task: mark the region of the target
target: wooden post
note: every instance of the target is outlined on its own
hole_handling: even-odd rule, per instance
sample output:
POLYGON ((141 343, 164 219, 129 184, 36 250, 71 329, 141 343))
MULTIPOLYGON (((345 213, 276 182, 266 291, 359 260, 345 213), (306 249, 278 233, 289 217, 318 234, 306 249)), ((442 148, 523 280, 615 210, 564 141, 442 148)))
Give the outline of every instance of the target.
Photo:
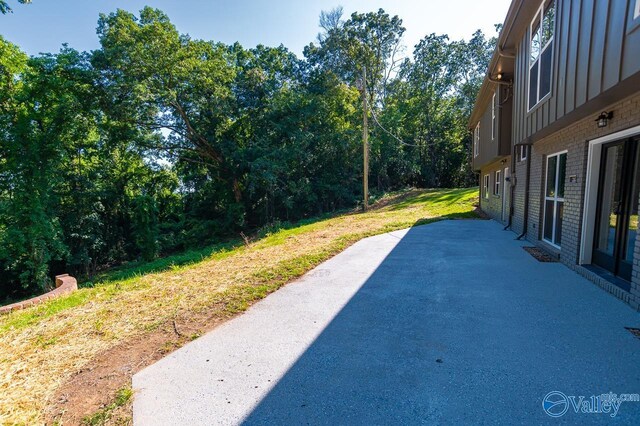
POLYGON ((367 95, 366 86, 367 82, 366 75, 366 67, 363 67, 362 90, 363 112, 363 210, 367 212, 368 206, 368 178, 369 160, 368 137, 368 120, 367 95))

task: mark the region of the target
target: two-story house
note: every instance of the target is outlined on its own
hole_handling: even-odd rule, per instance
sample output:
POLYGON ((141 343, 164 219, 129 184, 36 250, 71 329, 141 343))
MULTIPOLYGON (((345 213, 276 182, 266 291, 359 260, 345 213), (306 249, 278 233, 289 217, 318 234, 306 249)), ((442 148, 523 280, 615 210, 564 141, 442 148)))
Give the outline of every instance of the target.
POLYGON ((640 239, 638 235, 638 216, 640 193, 640 0, 513 0, 507 15, 469 123, 473 136, 473 166, 480 174, 480 205, 482 210, 524 238, 556 256, 561 261, 634 307, 640 310, 640 239))

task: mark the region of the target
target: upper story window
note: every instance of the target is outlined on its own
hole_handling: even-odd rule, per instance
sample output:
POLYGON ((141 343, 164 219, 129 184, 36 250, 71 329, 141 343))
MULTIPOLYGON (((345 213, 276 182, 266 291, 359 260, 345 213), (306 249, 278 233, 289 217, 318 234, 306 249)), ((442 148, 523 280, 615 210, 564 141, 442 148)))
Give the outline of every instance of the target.
POLYGON ((530 26, 529 71, 529 98, 528 105, 530 110, 546 96, 551 92, 552 67, 553 51, 553 40, 555 24, 555 1, 544 0, 541 4, 530 26))
POLYGON ((477 157, 479 154, 479 149, 480 129, 480 123, 478 123, 475 128, 474 131, 474 137, 473 141, 474 147, 474 157, 477 157))
POLYGON ((492 99, 492 140, 496 139, 495 138, 496 132, 496 95, 494 92, 492 99))
POLYGON ((634 12, 634 19, 640 17, 640 0, 636 0, 636 2, 634 12))

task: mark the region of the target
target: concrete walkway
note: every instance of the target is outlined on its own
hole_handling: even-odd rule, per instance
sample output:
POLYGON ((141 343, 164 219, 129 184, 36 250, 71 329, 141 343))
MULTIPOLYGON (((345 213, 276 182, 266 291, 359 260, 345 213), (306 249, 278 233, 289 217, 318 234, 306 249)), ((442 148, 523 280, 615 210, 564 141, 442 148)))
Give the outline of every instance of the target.
POLYGON ((615 419, 606 413, 575 413, 571 399, 563 404, 561 395, 552 395, 555 413, 567 405, 568 411, 557 420, 546 415, 541 406, 544 396, 554 390, 569 396, 586 397, 608 393, 640 393, 640 341, 623 327, 640 327, 640 314, 559 263, 539 263, 520 247, 529 244, 513 240, 515 235, 492 221, 446 221, 365 239, 260 302, 246 312, 133 376, 135 425, 284 424, 494 424, 593 423, 640 424, 640 402, 623 402, 615 419))

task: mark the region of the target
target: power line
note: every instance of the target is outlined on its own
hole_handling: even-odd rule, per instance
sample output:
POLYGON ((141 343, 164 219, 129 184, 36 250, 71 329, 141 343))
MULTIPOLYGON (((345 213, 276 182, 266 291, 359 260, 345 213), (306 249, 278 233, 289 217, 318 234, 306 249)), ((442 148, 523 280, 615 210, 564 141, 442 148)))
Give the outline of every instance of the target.
POLYGON ((406 146, 415 147, 419 147, 419 145, 415 144, 411 144, 407 143, 402 140, 397 136, 388 130, 383 126, 380 123, 372 107, 370 111, 376 125, 386 133, 401 144, 406 146))

